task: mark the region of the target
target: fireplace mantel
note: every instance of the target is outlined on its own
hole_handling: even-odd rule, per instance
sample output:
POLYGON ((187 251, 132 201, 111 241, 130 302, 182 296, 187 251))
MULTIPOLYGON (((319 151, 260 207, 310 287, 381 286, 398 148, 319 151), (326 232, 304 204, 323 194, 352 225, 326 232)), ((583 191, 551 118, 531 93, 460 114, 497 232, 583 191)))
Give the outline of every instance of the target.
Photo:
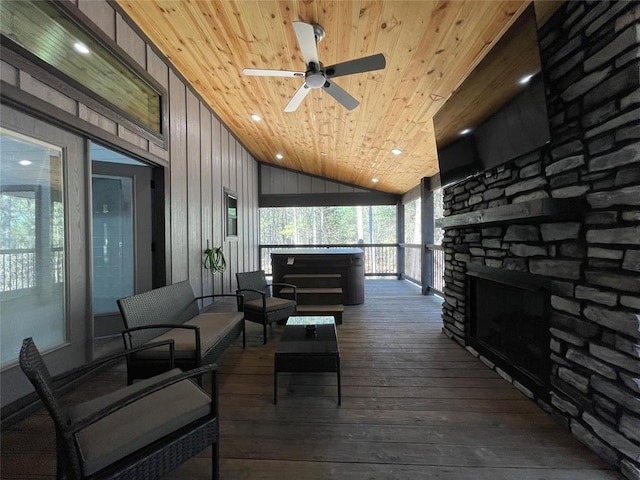
POLYGON ((436 227, 446 229, 470 226, 520 222, 524 220, 528 222, 550 220, 563 220, 581 217, 584 210, 584 199, 563 199, 543 198, 524 202, 484 209, 437 219, 435 223, 436 227))

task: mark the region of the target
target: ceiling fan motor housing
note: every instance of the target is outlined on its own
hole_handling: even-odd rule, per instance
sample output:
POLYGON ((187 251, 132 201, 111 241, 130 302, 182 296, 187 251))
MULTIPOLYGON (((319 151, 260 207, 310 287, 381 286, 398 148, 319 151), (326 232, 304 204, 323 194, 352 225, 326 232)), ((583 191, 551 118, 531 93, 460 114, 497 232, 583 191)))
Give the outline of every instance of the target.
POLYGON ((319 71, 308 71, 305 78, 305 83, 311 88, 320 88, 324 86, 326 79, 323 73, 319 71))

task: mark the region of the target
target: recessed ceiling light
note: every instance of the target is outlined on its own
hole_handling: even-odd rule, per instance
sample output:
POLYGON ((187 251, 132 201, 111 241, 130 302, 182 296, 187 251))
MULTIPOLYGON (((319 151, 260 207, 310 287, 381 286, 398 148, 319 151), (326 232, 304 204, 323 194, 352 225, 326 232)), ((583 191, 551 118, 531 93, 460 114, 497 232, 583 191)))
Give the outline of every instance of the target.
POLYGON ((377 178, 372 178, 372 180, 370 180, 374 183, 376 183, 380 180, 377 178))
POLYGON ((83 43, 78 41, 74 43, 73 47, 76 52, 83 54, 89 54, 90 52, 89 48, 83 43))
POLYGON ((275 155, 276 159, 281 160, 284 158, 282 154, 280 153, 278 153, 275 155))
POLYGON ((403 151, 398 148, 392 148, 391 151, 394 155, 400 155, 402 152, 403 151))
POLYGON ((32 164, 32 162, 28 160, 20 160, 18 163, 23 166, 27 166, 32 164))
POLYGON ((461 135, 466 135, 470 133, 471 133, 471 129, 470 128, 466 128, 462 130, 458 133, 461 135))
POLYGON ((256 122, 260 122, 258 121, 262 120, 262 117, 256 114, 252 114, 251 117, 252 120, 256 122))
POLYGON ((518 81, 519 84, 524 85, 526 84, 533 78, 534 74, 529 74, 520 78, 518 81))

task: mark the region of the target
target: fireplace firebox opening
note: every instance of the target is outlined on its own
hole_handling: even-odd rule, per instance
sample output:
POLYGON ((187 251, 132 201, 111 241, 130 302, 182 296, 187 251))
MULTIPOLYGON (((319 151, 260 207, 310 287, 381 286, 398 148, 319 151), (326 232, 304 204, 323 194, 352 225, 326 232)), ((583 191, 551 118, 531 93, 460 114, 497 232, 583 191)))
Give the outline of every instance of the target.
POLYGON ((467 271, 470 293, 469 298, 471 302, 468 316, 467 343, 544 401, 549 401, 550 366, 549 299, 549 281, 544 277, 528 273, 504 270, 472 264, 467 264, 467 271))

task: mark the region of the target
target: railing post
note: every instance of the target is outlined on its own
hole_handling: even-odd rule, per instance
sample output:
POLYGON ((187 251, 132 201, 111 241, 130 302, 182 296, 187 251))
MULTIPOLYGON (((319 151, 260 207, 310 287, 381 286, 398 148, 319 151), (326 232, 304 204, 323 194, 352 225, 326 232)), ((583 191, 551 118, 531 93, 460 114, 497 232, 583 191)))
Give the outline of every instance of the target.
POLYGON ((404 213, 404 206, 401 199, 397 204, 397 216, 396 214, 397 222, 397 262, 396 267, 397 271, 396 275, 398 279, 401 279, 404 272, 404 258, 405 260, 404 251, 402 245, 405 240, 404 213))

